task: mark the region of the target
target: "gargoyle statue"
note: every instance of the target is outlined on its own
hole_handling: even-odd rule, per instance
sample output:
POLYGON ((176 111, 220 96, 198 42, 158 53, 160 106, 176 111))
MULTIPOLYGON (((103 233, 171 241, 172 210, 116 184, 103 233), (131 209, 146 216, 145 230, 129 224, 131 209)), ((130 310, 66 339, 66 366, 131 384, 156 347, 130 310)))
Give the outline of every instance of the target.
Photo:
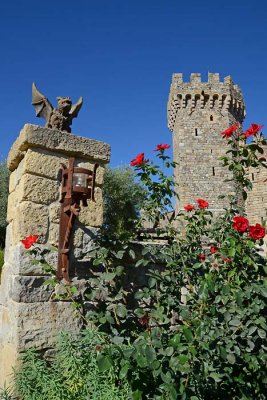
POLYGON ((68 97, 57 97, 58 107, 54 109, 50 102, 43 94, 39 92, 34 82, 32 85, 32 104, 34 107, 36 112, 36 116, 44 118, 46 121, 46 127, 63 131, 72 132, 70 127, 73 118, 77 117, 83 103, 82 97, 80 97, 77 103, 73 105, 71 99, 68 97))

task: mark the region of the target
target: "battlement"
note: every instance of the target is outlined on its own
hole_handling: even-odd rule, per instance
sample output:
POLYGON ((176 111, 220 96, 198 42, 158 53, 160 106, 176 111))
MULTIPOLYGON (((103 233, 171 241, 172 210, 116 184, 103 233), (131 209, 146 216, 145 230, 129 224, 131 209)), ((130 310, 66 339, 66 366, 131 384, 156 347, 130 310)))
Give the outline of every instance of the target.
POLYGON ((236 120, 242 123, 245 115, 245 107, 242 92, 238 85, 234 84, 231 76, 226 76, 221 82, 219 73, 208 73, 208 81, 202 83, 201 74, 199 73, 191 73, 189 82, 184 82, 182 73, 173 73, 168 103, 168 126, 171 131, 173 130, 177 114, 180 109, 191 114, 198 109, 203 109, 217 111, 221 113, 226 112, 232 113, 236 120))
MULTIPOLYGON (((227 85, 230 85, 238 87, 236 84, 235 86, 232 79, 231 76, 225 76, 223 82, 220 81, 220 74, 218 73, 210 73, 209 71, 208 76, 208 81, 206 82, 202 82, 201 75, 200 73, 191 73, 190 77, 190 83, 211 83, 211 84, 218 83, 223 83, 227 85)), ((172 77, 172 83, 176 83, 178 84, 185 83, 189 83, 189 82, 184 82, 183 79, 183 73, 174 73, 172 77)))

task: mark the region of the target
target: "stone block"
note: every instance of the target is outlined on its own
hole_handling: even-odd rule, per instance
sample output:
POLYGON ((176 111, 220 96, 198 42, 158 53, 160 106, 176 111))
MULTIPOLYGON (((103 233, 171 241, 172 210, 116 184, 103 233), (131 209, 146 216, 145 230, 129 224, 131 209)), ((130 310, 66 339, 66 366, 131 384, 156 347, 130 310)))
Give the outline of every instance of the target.
POLYGON ((23 174, 19 187, 14 193, 18 192, 18 201, 31 201, 40 204, 48 204, 59 199, 59 182, 49 179, 42 177, 29 174, 23 174))
POLYGON ((10 151, 7 162, 8 168, 12 171, 17 168, 18 165, 25 155, 25 152, 30 148, 38 148, 64 154, 68 156, 80 157, 82 158, 101 161, 105 163, 109 162, 110 156, 110 146, 103 142, 83 137, 73 135, 73 134, 29 124, 26 124, 20 133, 18 138, 13 145, 10 151))
POLYGON ((16 170, 15 170, 10 174, 9 181, 9 193, 11 193, 15 190, 17 182, 16 181, 16 170))
POLYGON ((58 200, 57 202, 52 203, 49 207, 49 218, 50 222, 59 224, 60 220, 61 205, 58 200))
POLYGON ((25 303, 44 302, 50 299, 54 289, 48 285, 44 285, 45 281, 51 277, 49 276, 26 276, 16 275, 12 277, 12 282, 9 293, 9 296, 13 301, 25 303))
POLYGON ((24 173, 36 174, 37 175, 56 180, 59 180, 60 172, 61 168, 61 164, 67 165, 69 159, 65 155, 58 153, 53 152, 53 153, 43 149, 29 149, 28 150, 25 156, 24 163, 24 173))
POLYGON ((9 194, 8 199, 7 211, 7 215, 6 219, 9 224, 12 220, 13 220, 16 213, 15 212, 17 206, 19 201, 18 198, 18 192, 16 189, 15 191, 11 191, 13 192, 9 194))
POLYGON ((0 363, 0 389, 7 387, 12 384, 13 384, 13 369, 17 364, 18 355, 15 347, 13 343, 5 342, 3 343, 2 344, 0 340, 0 356, 1 354, 0 363))
MULTIPOLYGON (((39 276, 46 276, 47 272, 42 267, 41 263, 36 263, 37 257, 29 253, 29 251, 24 248, 22 244, 18 244, 11 247, 10 256, 7 256, 7 263, 5 260, 6 267, 8 270, 9 275, 39 276)), ((44 256, 45 262, 50 266, 55 269, 57 268, 57 249, 53 248, 50 249, 49 246, 44 246, 48 251, 44 256)), ((39 247, 43 247, 40 244, 39 247)))
POLYGON ((85 225, 86 226, 99 227, 102 225, 103 221, 103 207, 102 192, 100 188, 96 186, 95 191, 95 202, 91 201, 88 202, 88 207, 82 207, 78 218, 80 223, 85 225))
POLYGON ((85 227, 76 227, 73 237, 73 247, 74 257, 80 259, 84 259, 85 255, 91 250, 92 250, 94 242, 99 232, 98 228, 89 227, 83 228, 85 227))
POLYGON ((14 220, 13 229, 13 243, 17 243, 21 240, 26 238, 27 236, 35 234, 38 235, 38 243, 45 243, 48 233, 48 207, 44 205, 38 204, 28 201, 24 201, 16 207, 16 216, 14 220))
POLYGON ((39 349, 46 349, 54 345, 59 333, 63 331, 67 331, 71 333, 77 333, 80 331, 82 324, 81 318, 78 316, 77 311, 73 309, 70 302, 57 301, 59 302, 20 303, 13 303, 14 307, 14 311, 17 323, 18 350, 23 351, 33 346, 33 345, 39 349))
POLYGON ((53 246, 58 247, 59 235, 59 224, 54 223, 50 223, 49 226, 49 234, 48 243, 53 246))

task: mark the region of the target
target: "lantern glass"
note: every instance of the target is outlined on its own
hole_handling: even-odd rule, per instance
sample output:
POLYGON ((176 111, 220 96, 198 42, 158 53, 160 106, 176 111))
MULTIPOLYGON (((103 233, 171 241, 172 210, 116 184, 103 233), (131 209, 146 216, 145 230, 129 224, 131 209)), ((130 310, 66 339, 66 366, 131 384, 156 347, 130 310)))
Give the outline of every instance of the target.
POLYGON ((73 188, 76 187, 80 187, 87 188, 87 174, 81 173, 73 173, 73 188))

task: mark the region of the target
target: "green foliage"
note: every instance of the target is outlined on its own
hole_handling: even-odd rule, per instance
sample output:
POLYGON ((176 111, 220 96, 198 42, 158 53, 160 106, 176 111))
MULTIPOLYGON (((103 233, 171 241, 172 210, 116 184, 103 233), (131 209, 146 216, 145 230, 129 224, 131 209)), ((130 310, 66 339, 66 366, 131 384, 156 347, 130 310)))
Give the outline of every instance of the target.
POLYGON ((66 334, 62 334, 59 342, 55 350, 55 354, 52 359, 48 361, 44 359, 34 350, 27 351, 22 358, 22 368, 15 372, 15 387, 16 391, 23 400, 74 400, 78 399, 85 400, 89 399, 96 400, 126 400, 129 388, 124 378, 119 380, 116 377, 116 358, 119 353, 115 345, 110 345, 107 340, 106 336, 95 331, 87 329, 77 337, 66 334))
POLYGON ((7 204, 8 194, 9 172, 8 170, 5 162, 1 162, 0 165, 0 248, 3 248, 5 244, 6 219, 7 204))
MULTIPOLYGON (((134 252, 131 243, 109 242, 109 246, 95 248, 91 253, 96 268, 102 267, 101 272, 96 272, 88 296, 96 305, 95 309, 90 311, 88 316, 101 330, 108 332, 113 342, 121 345, 120 376, 127 378, 131 386, 133 399, 230 400, 262 400, 266 398, 267 386, 267 336, 266 309, 267 265, 259 247, 264 241, 260 238, 252 238, 248 230, 240 232, 233 227, 233 217, 245 214, 234 197, 228 210, 216 222, 207 207, 179 215, 187 222, 184 235, 179 237, 172 229, 168 230, 169 243, 164 246, 147 245, 143 249, 141 256, 134 252), (128 263, 138 276, 144 267, 150 266, 148 283, 140 289, 127 284, 126 269, 128 263), (165 268, 150 268, 155 264, 162 264, 165 268), (123 347, 126 343, 132 346, 123 347)), ((155 192, 147 211, 158 210, 160 216, 169 200, 172 187, 167 185, 164 176, 157 172, 158 167, 143 162, 136 167, 139 177, 148 187, 149 192, 155 192), (153 176, 161 176, 165 186, 164 193, 167 197, 166 203, 159 195, 158 182, 153 181, 153 176)), ((263 153, 249 144, 246 153, 241 146, 226 163, 229 169, 239 171, 234 177, 244 189, 243 193, 251 188, 251 183, 247 181, 246 167, 265 167, 265 161, 257 155, 263 153)))
POLYGON ((104 223, 103 230, 108 236, 123 237, 131 236, 135 230, 136 222, 140 216, 140 210, 142 207, 145 195, 145 190, 140 184, 135 181, 135 173, 128 167, 114 168, 116 169, 107 168, 105 172, 103 189, 104 211, 104 223))
MULTIPOLYGON (((240 231, 233 225, 233 217, 244 218, 244 210, 235 197, 230 198, 230 207, 216 221, 204 201, 195 211, 183 212, 177 217, 186 222, 183 235, 177 233, 172 226, 166 228, 169 240, 165 245, 146 244, 138 251, 127 236, 99 241, 90 252, 93 267, 89 290, 85 294, 93 306, 88 312, 87 319, 99 329, 85 333, 90 339, 86 345, 83 338, 73 341, 63 337, 52 363, 48 363, 31 352, 26 354, 21 370, 16 373, 16 385, 24 400, 52 399, 93 398, 105 399, 107 388, 118 391, 107 395, 112 399, 154 400, 265 400, 267 390, 267 301, 267 263, 261 252, 263 226, 255 236, 247 226, 240 231), (140 280, 143 284, 137 288, 127 276, 129 269, 134 276, 143 275, 140 280), (99 398, 97 388, 103 390, 99 398)), ((145 159, 134 166, 140 180, 146 187, 144 215, 152 220, 162 218, 171 205, 174 187, 172 178, 165 176, 158 165, 152 165, 145 159)), ((229 170, 234 172, 234 178, 245 199, 245 193, 253 187, 247 177, 247 167, 266 167, 266 161, 260 156, 264 142, 261 137, 255 137, 257 145, 239 146, 234 137, 229 140, 230 149, 224 161, 229 170)), ((157 154, 164 168, 175 167, 161 149, 157 154)), ((126 232, 120 228, 116 232, 126 232)))

